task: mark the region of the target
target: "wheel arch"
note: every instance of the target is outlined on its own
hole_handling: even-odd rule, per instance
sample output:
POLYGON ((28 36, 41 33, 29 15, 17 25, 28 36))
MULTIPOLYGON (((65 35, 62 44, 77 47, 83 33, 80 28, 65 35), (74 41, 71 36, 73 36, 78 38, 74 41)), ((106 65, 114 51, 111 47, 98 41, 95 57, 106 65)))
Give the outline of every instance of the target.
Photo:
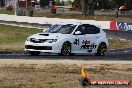
POLYGON ((105 44, 108 50, 108 47, 106 42, 105 42, 100 42, 98 45, 97 50, 100 44, 105 44))
POLYGON ((98 44, 97 51, 95 54, 97 56, 104 56, 106 51, 107 51, 107 46, 106 42, 101 42, 98 44), (99 49, 102 47, 99 46, 105 45, 105 50, 106 48, 105 52, 103 49, 103 51, 99 49))
POLYGON ((102 42, 99 44, 105 44, 108 50, 108 47, 106 43, 107 42, 102 42))
POLYGON ((102 37, 96 41, 97 47, 96 49, 98 49, 99 45, 102 43, 104 43, 106 46, 108 50, 108 39, 104 37, 102 37))
POLYGON ((71 45, 70 41, 66 41, 62 44, 67 43, 69 43, 71 45))
POLYGON ((100 44, 105 44, 107 48, 108 51, 108 46, 107 42, 103 41, 97 43, 97 47, 95 51, 96 54, 100 44))
POLYGON ((72 45, 70 44, 73 44, 69 41, 65 41, 62 43, 61 50, 62 48, 64 43, 69 43, 71 47, 72 50, 72 45))

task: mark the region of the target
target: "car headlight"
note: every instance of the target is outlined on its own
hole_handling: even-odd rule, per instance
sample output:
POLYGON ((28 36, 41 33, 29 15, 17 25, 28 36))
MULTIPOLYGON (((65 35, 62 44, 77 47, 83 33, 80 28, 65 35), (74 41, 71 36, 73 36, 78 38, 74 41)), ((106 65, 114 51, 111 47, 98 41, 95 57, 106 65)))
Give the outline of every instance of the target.
POLYGON ((57 39, 49 39, 44 42, 52 43, 57 41, 57 39))

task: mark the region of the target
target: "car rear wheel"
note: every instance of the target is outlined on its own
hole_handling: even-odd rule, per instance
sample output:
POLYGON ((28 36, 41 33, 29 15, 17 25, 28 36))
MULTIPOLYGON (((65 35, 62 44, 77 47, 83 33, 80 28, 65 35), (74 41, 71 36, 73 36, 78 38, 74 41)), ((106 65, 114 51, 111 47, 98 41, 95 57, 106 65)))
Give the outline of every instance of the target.
POLYGON ((62 47, 61 51, 61 55, 68 56, 71 54, 71 44, 69 42, 65 42, 62 47))
POLYGON ((94 54, 97 56, 104 56, 107 49, 107 47, 105 43, 100 43, 98 47, 97 53, 94 54))
POLYGON ((36 56, 40 55, 40 52, 36 51, 29 51, 29 54, 32 56, 36 56))

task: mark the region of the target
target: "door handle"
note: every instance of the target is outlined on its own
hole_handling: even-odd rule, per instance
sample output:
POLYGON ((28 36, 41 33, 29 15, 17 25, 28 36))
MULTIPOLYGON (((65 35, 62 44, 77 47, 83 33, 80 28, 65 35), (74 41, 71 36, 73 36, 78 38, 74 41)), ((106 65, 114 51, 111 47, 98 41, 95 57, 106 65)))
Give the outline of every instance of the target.
POLYGON ((99 38, 99 36, 95 37, 98 38, 99 38))

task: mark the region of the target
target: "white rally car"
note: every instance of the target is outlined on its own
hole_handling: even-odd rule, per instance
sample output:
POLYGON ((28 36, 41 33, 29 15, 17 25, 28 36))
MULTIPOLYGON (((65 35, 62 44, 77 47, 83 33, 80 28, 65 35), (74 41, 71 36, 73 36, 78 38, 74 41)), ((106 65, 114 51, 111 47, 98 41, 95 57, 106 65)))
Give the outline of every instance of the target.
POLYGON ((58 23, 60 24, 55 24, 51 26, 44 32, 35 34, 31 36, 26 40, 25 45, 25 49, 27 52, 28 50, 31 55, 38 55, 42 52, 47 53, 57 53, 65 56, 77 53, 81 54, 82 53, 94 53, 96 55, 101 56, 105 55, 106 49, 107 51, 108 44, 108 40, 106 34, 101 28, 94 25, 78 23, 67 23, 69 24, 62 23, 58 23))

